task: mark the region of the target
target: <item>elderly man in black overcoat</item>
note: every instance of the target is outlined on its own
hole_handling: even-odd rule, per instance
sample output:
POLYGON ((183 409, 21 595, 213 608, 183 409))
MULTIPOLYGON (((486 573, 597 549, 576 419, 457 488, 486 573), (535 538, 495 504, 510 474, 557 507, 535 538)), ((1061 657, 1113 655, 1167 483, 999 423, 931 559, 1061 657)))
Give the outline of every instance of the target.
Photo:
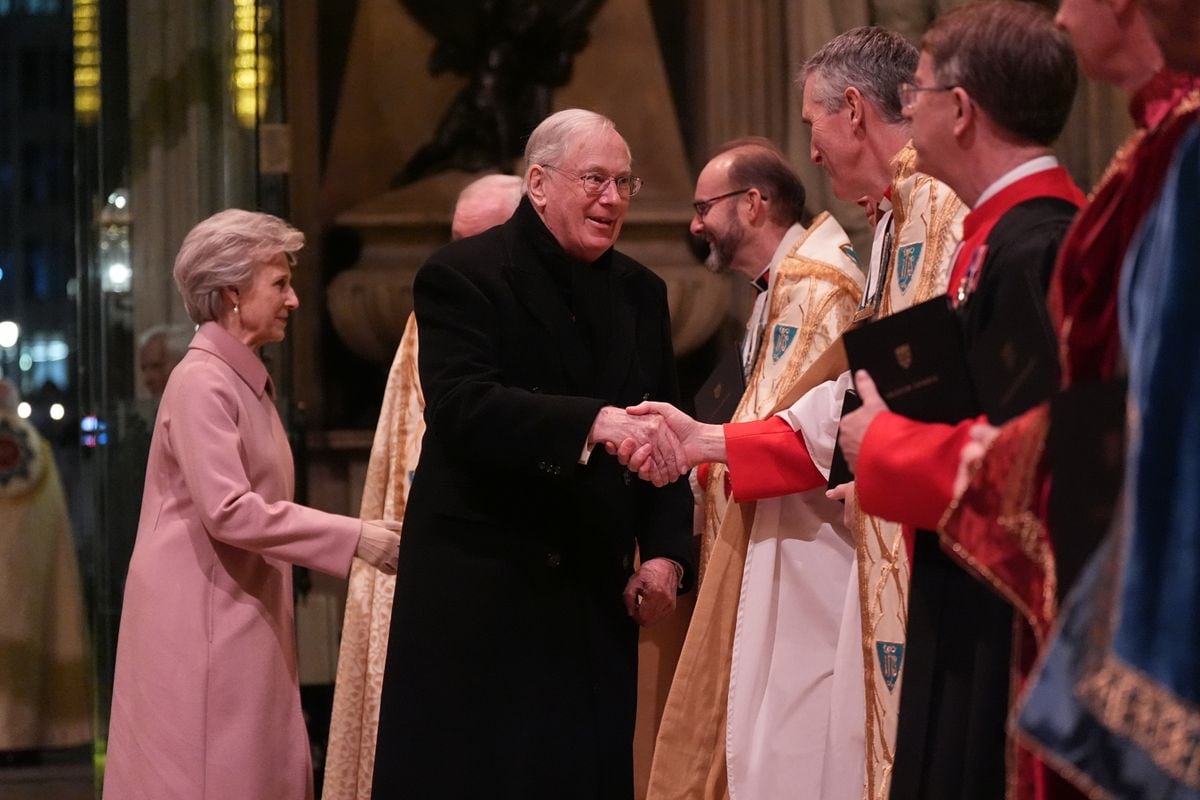
POLYGON ((533 130, 526 149, 526 194, 510 222, 442 248, 422 267, 414 283, 414 305, 421 336, 419 364, 427 428, 407 507, 382 697, 374 781, 374 798, 633 798, 632 747, 636 701, 638 625, 651 625, 674 611, 676 592, 693 583, 690 491, 682 480, 684 455, 672 432, 656 418, 627 416, 623 408, 647 398, 678 401, 665 284, 650 271, 612 248, 640 181, 631 172, 631 152, 608 118, 575 108, 554 114, 533 130), (632 438, 651 459, 656 486, 634 479, 609 452, 632 438))

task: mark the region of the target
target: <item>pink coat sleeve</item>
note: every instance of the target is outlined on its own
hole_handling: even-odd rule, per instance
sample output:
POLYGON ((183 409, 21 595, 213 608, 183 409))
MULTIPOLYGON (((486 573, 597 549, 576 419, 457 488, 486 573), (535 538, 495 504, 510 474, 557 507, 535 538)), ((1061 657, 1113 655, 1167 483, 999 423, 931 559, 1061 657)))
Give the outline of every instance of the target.
POLYGON ((229 545, 345 578, 356 550, 361 524, 358 519, 324 512, 291 502, 292 490, 291 453, 281 424, 269 397, 258 398, 235 376, 213 363, 200 362, 188 365, 180 383, 189 388, 175 396, 168 423, 169 440, 197 515, 210 537, 229 545))

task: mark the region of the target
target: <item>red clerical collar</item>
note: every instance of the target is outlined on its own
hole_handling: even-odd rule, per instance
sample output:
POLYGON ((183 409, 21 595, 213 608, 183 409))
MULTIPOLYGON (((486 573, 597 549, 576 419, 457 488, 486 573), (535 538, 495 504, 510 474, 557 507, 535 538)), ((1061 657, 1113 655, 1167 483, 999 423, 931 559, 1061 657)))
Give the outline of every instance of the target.
POLYGON ((1085 195, 1074 183, 1066 170, 1060 166, 1026 176, 1005 187, 967 215, 963 224, 963 240, 951 270, 948 288, 952 298, 957 298, 956 306, 972 290, 979 279, 979 271, 986 259, 986 251, 981 251, 975 271, 968 268, 978 249, 984 245, 991 230, 1008 211, 1026 201, 1043 197, 1058 198, 1082 207, 1086 201, 1085 195))
POLYGON ((963 242, 971 240, 981 233, 984 237, 1001 217, 1015 206, 1028 200, 1041 197, 1052 197, 1062 199, 1081 207, 1087 199, 1075 184, 1066 170, 1060 166, 1027 176, 1002 189, 982 204, 974 209, 965 217, 963 225, 963 242))

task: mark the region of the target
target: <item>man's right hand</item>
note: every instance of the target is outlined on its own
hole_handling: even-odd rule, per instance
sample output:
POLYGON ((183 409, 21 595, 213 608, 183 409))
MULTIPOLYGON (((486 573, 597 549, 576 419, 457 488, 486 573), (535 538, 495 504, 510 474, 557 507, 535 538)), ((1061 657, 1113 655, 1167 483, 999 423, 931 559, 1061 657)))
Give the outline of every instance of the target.
POLYGON ((630 468, 645 479, 660 487, 676 480, 689 470, 685 452, 676 434, 662 417, 657 415, 638 416, 626 413, 624 409, 606 406, 597 414, 588 436, 588 442, 592 444, 603 443, 610 453, 619 453, 622 447, 639 454, 639 464, 645 467, 645 472, 630 468))
MULTIPOLYGON (((683 465, 685 472, 698 464, 708 462, 724 463, 727 458, 723 426, 701 423, 668 403, 648 401, 626 409, 629 415, 639 418, 661 418, 678 439, 683 451, 683 465)), ((616 451, 619 460, 640 477, 649 480, 652 473, 652 466, 648 452, 629 440, 619 444, 616 451)))

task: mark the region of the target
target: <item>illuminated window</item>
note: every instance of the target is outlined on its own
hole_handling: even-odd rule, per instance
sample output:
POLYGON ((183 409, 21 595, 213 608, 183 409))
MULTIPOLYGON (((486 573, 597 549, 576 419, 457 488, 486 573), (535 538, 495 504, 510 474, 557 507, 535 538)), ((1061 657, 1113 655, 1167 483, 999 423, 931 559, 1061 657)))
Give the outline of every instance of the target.
POLYGON ((98 119, 101 102, 100 87, 100 53, 98 0, 75 0, 73 8, 74 28, 74 68, 75 110, 78 120, 85 123, 92 122, 98 119))
POLYGON ((265 108, 272 77, 273 66, 270 57, 271 37, 263 31, 270 16, 270 9, 256 7, 256 0, 234 0, 234 15, 232 25, 234 37, 234 49, 232 75, 232 86, 236 116, 244 127, 254 127, 265 108))

